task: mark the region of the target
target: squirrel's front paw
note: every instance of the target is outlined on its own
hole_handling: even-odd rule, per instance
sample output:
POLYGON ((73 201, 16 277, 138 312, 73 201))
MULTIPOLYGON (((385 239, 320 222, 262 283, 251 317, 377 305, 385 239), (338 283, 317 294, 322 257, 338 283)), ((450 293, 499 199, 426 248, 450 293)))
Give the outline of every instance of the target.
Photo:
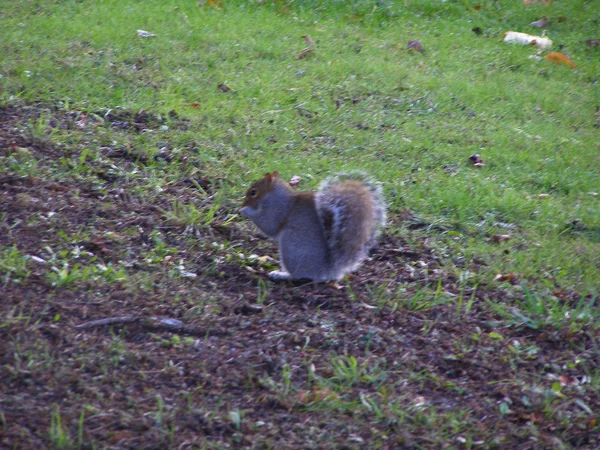
POLYGON ((268 276, 273 280, 288 280, 292 279, 291 274, 285 271, 276 271, 278 270, 269 272, 268 276))

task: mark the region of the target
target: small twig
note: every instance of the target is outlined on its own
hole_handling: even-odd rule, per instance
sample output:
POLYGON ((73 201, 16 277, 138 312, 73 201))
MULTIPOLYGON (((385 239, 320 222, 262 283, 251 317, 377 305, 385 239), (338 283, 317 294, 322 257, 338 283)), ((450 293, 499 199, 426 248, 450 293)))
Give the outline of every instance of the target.
POLYGON ((76 328, 81 329, 91 328, 96 327, 108 325, 121 324, 131 323, 141 319, 137 316, 126 316, 124 317, 113 317, 92 321, 77 325, 76 324, 76 328))
POLYGON ((208 329, 198 328, 186 325, 182 322, 176 319, 152 317, 128 316, 122 317, 112 317, 83 323, 75 326, 78 329, 87 329, 97 327, 115 325, 128 324, 133 323, 147 330, 159 332, 164 331, 195 336, 223 336, 231 334, 228 330, 208 329))

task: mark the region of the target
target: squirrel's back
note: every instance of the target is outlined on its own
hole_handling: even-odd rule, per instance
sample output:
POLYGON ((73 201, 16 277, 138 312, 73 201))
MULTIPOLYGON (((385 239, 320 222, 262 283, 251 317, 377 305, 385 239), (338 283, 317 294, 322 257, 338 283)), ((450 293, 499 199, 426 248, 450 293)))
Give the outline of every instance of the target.
POLYGON ((382 192, 381 185, 363 173, 356 173, 342 174, 325 180, 321 185, 316 195, 315 200, 334 265, 332 278, 337 279, 354 270, 368 255, 369 250, 375 245, 377 238, 386 222, 386 207, 382 192))

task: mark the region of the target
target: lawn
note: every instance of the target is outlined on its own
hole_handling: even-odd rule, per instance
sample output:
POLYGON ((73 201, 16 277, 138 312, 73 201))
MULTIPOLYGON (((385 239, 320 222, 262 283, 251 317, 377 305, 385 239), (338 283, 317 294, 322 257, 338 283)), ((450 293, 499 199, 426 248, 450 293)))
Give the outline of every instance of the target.
POLYGON ((600 445, 600 11, 594 1, 448 1, 221 0, 175 1, 0 0, 0 403, 0 448, 232 448, 597 449, 600 445), (277 248, 237 213, 246 188, 267 171, 278 170, 286 178, 301 176, 300 189, 315 189, 327 175, 359 168, 381 181, 388 204, 388 225, 375 252, 356 273, 338 283, 274 283, 265 275, 277 265, 277 248), (552 49, 502 42, 507 30, 552 38, 552 49), (566 56, 575 66, 555 63, 551 51, 566 56), (541 30, 530 23, 545 20, 541 30))

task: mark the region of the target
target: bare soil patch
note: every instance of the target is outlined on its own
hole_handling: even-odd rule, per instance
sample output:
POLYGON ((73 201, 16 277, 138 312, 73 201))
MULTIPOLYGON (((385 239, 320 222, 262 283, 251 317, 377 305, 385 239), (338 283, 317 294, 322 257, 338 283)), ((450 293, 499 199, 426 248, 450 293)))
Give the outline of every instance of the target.
MULTIPOLYGON (((372 258, 345 284, 258 284, 267 271, 256 263, 241 264, 219 245, 252 249, 258 255, 277 255, 273 244, 260 238, 247 223, 216 220, 211 226, 194 230, 194 236, 164 219, 170 202, 136 196, 126 180, 113 178, 107 167, 95 167, 96 182, 80 182, 73 175, 60 178, 22 175, 7 167, 0 171, 0 249, 14 248, 28 257, 28 276, 4 278, 0 304, 0 445, 6 448, 60 447, 137 448, 464 448, 532 448, 599 448, 597 423, 581 414, 584 408, 600 412, 600 398, 580 389, 586 382, 587 370, 600 364, 598 336, 591 333, 504 327, 485 302, 510 301, 504 292, 479 286, 476 292, 461 289, 459 281, 445 272, 441 257, 426 246, 414 248, 387 234, 372 258), (70 281, 50 275, 65 268, 61 254, 70 256, 72 266, 126 268, 127 278, 87 275, 70 281), (126 323, 80 329, 76 325, 109 317, 137 317, 126 323), (157 326, 161 319, 179 320, 182 327, 175 332, 157 326), (439 298, 417 299, 427 285, 440 292, 439 298), (473 304, 467 314, 457 306, 461 295, 465 303, 473 296, 473 304), (551 395, 554 383, 561 385, 562 395, 551 395), (168 248, 170 257, 148 257, 168 248), (186 258, 185 274, 177 266, 180 258, 186 258), (206 330, 204 337, 190 330, 206 330)), ((0 155, 27 151, 40 167, 65 155, 50 141, 37 140, 23 131, 41 107, 22 109, 7 107, 0 110, 0 155)), ((157 118, 141 114, 134 120, 115 115, 105 124, 135 134, 157 118)), ((106 155, 121 164, 144 164, 144 156, 108 148, 106 155)), ((168 187, 168 194, 185 200, 196 187, 184 181, 168 187)), ((52 110, 57 127, 75 127, 80 118, 52 110)), ((200 179, 208 189, 212 180, 200 179)))

